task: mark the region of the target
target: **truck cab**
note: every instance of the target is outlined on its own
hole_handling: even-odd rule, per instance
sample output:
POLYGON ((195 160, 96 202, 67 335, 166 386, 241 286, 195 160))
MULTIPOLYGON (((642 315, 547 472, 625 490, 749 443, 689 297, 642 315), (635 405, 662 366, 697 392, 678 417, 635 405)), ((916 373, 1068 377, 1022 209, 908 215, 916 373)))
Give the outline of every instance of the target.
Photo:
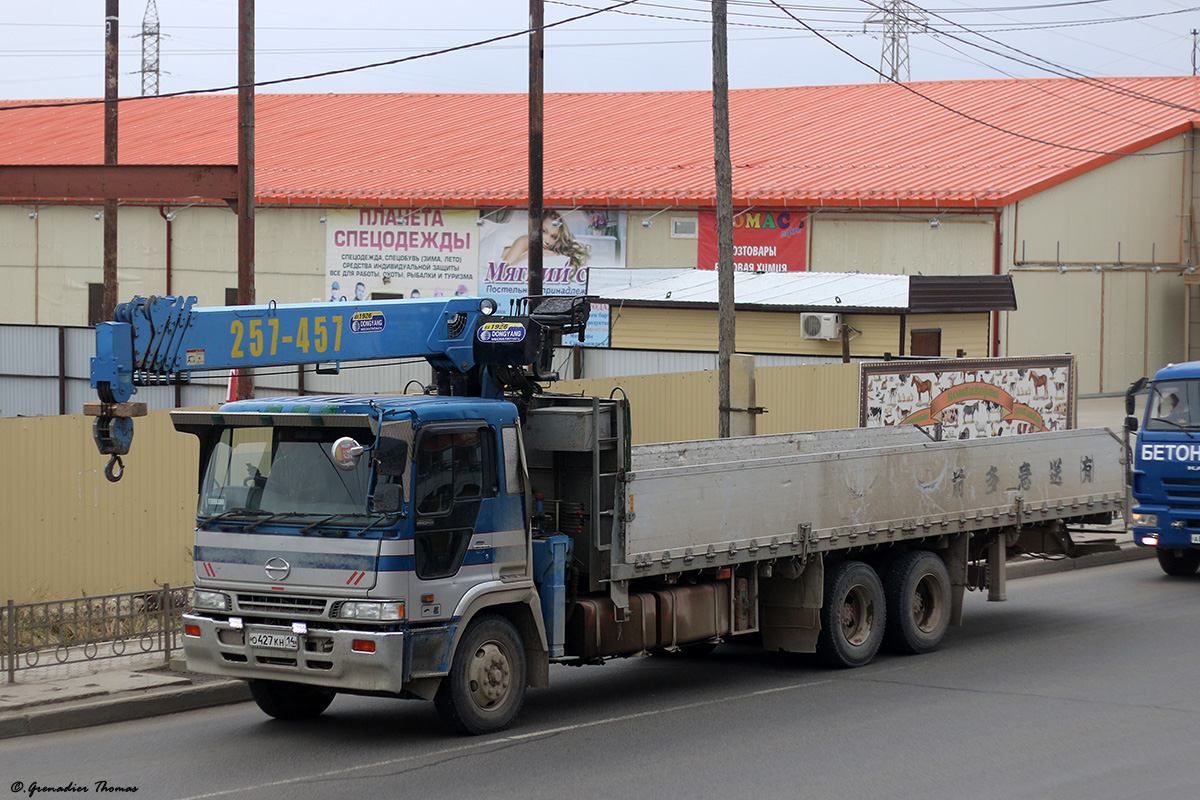
POLYGON ((1166 367, 1158 372, 1151 383, 1134 450, 1131 490, 1133 501, 1130 517, 1135 543, 1140 546, 1155 547, 1162 570, 1171 575, 1191 575, 1200 567, 1200 361, 1166 367))
POLYGON ((175 427, 199 437, 201 456, 194 556, 195 603, 185 622, 184 650, 191 669, 251 679, 255 694, 273 694, 283 714, 310 711, 338 691, 432 698, 449 668, 458 633, 482 609, 507 617, 531 651, 545 651, 535 587, 515 405, 504 400, 419 395, 387 397, 302 397, 232 402, 215 411, 174 412, 175 427))

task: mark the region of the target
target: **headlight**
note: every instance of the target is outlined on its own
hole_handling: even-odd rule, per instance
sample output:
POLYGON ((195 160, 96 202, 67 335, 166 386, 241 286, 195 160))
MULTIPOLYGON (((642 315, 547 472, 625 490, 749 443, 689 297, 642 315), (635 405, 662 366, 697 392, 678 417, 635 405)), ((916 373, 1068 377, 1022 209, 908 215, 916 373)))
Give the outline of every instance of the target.
POLYGON ((354 619, 368 621, 398 621, 404 619, 404 604, 401 600, 383 603, 379 602, 359 602, 349 601, 341 604, 336 613, 336 617, 342 619, 354 619))
POLYGON ((199 609, 225 611, 230 611, 230 599, 225 593, 196 589, 193 595, 193 609, 199 609))
POLYGON ((1157 527, 1158 523, 1157 514, 1152 514, 1138 513, 1134 512, 1131 516, 1132 525, 1138 527, 1157 527))

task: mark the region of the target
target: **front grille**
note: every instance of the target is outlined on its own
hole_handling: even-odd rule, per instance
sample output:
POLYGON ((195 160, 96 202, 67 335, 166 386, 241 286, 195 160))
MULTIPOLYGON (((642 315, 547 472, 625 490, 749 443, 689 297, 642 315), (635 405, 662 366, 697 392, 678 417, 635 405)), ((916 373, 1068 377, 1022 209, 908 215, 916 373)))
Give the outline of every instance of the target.
POLYGON ((314 598, 245 594, 237 594, 237 601, 240 611, 244 613, 268 613, 288 615, 294 614, 322 615, 325 609, 326 600, 319 598, 314 598))

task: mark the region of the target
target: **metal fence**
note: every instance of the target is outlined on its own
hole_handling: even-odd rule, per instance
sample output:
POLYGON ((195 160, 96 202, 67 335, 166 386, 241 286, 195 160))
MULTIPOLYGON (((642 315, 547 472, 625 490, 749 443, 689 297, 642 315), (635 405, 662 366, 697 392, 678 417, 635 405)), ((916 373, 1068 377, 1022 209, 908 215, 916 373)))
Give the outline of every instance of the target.
POLYGON ((11 598, 0 612, 0 650, 9 683, 15 683, 17 671, 41 667, 64 666, 114 658, 162 653, 164 664, 169 663, 172 652, 180 647, 178 633, 182 616, 191 606, 192 587, 175 587, 165 584, 163 588, 147 591, 16 605, 11 598))

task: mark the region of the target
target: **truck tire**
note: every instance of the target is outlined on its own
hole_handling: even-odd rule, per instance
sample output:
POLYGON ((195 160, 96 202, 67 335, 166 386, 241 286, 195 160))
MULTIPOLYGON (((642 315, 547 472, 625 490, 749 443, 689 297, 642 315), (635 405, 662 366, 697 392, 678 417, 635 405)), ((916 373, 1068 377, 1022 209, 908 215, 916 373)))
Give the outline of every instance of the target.
POLYGON ((874 658, 883 640, 886 622, 884 591, 878 575, 868 564, 858 561, 842 561, 826 573, 824 599, 820 614, 821 629, 817 641, 817 657, 829 666, 851 668, 866 665, 874 658))
POLYGON ((1156 550, 1157 559, 1164 573, 1171 576, 1183 577, 1195 574, 1200 566, 1200 550, 1184 549, 1161 548, 1156 550))
POLYGON ((272 717, 283 720, 298 720, 315 718, 328 708, 336 695, 336 691, 322 687, 270 680, 250 680, 249 686, 253 699, 262 711, 272 717))
POLYGON ((471 735, 491 733, 507 728, 515 718, 523 702, 527 680, 526 652, 517 629, 506 618, 489 614, 477 618, 471 622, 456 650, 449 674, 443 679, 435 698, 435 705, 444 722, 458 732, 471 735))
POLYGON ((948 572, 942 559, 932 552, 918 550, 906 553, 890 565, 884 580, 884 591, 887 609, 887 620, 885 642, 892 651, 911 654, 924 654, 937 648, 949 626, 951 600, 951 586, 948 572))

